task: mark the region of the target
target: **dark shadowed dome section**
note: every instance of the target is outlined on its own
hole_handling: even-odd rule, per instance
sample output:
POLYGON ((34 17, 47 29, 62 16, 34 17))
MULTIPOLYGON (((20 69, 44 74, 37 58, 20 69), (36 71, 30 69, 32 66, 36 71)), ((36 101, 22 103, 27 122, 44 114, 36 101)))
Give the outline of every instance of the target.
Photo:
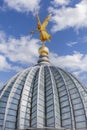
POLYGON ((7 130, 24 129, 31 128, 29 127, 36 128, 42 128, 46 127, 51 128, 64 128, 76 130, 86 130, 87 128, 87 90, 74 76, 60 68, 54 66, 43 64, 41 65, 39 64, 37 65, 24 70, 13 77, 6 83, 0 93, 0 130, 7 130))

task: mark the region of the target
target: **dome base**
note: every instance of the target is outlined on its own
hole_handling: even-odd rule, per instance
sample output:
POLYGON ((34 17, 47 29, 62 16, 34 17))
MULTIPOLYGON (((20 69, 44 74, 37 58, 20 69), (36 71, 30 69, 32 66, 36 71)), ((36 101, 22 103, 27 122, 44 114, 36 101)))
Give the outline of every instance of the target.
MULTIPOLYGON (((71 129, 59 128, 48 128, 44 127, 46 128, 35 128, 23 129, 24 130, 69 130, 71 129)), ((21 129, 16 129, 19 130, 23 130, 21 129)))

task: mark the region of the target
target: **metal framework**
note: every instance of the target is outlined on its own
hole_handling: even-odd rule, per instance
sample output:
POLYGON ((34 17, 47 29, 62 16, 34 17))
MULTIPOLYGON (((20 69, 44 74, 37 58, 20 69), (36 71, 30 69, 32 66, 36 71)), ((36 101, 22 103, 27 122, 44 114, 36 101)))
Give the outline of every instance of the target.
POLYGON ((18 129, 37 130, 63 130, 67 129, 76 130, 87 130, 87 90, 74 76, 67 72, 59 68, 49 65, 36 65, 36 66, 26 69, 15 76, 8 81, 3 88, 0 93, 0 130, 13 130, 18 129))

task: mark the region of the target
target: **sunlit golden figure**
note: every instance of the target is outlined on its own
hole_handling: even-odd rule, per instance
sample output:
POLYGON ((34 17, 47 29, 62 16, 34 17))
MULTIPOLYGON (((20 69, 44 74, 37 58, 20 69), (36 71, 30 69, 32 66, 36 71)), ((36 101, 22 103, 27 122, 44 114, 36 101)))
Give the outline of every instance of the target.
MULTIPOLYGON (((45 19, 41 25, 41 23, 38 15, 36 15, 37 23, 38 21, 37 28, 36 30, 40 32, 40 39, 42 42, 43 43, 48 40, 50 40, 51 36, 51 35, 47 33, 46 28, 51 17, 51 15, 48 15, 45 19)), ((32 33, 34 33, 33 31, 32 33)))

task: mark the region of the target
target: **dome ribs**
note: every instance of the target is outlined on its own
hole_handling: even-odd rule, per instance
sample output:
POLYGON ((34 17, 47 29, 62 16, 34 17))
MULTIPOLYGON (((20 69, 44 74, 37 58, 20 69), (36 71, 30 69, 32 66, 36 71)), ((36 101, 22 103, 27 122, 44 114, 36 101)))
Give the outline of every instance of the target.
POLYGON ((6 85, 1 93, 0 98, 0 129, 3 129, 4 120, 6 107, 9 95, 12 88, 12 86, 16 80, 18 76, 17 74, 16 76, 15 76, 11 79, 10 79, 6 85))
POLYGON ((77 116, 77 119, 76 120, 78 122, 77 127, 79 129, 79 127, 82 128, 84 127, 84 128, 87 128, 87 119, 86 118, 87 118, 87 111, 86 110, 87 110, 87 100, 86 99, 87 99, 87 91, 86 88, 83 86, 82 85, 78 79, 76 79, 77 78, 70 74, 69 75, 71 79, 77 88, 78 90, 78 93, 79 93, 81 100, 81 102, 83 104, 83 107, 82 106, 83 110, 80 109, 75 112, 75 116, 77 116), (78 119, 78 118, 81 118, 81 120, 78 119), (83 117, 83 116, 85 116, 83 117), (83 119, 82 119, 83 118, 83 119))
POLYGON ((67 89, 66 84, 66 83, 62 74, 59 68, 53 67, 51 67, 52 71, 54 75, 57 87, 57 88, 59 95, 60 110, 60 115, 61 117, 60 121, 61 119, 61 127, 69 128, 73 128, 72 124, 72 120, 73 112, 72 114, 70 113, 74 110, 72 110, 70 96, 67 89))
POLYGON ((75 128, 75 124, 74 119, 75 121, 74 117, 74 113, 73 110, 71 97, 68 89, 69 80, 68 79, 69 79, 67 75, 67 79, 66 76, 65 77, 66 73, 66 72, 63 73, 62 69, 60 69, 58 70, 62 78, 65 85, 64 84, 65 88, 68 98, 69 99, 65 101, 60 103, 61 105, 62 119, 62 126, 66 128, 69 128, 74 130, 75 128), (63 113, 63 109, 65 109, 66 112, 63 113), (67 107, 69 110, 70 111, 67 111, 67 107))
POLYGON ((55 81, 53 75, 49 67, 45 67, 45 84, 46 88, 45 86, 46 92, 46 126, 49 127, 53 127, 58 128, 59 126, 58 118, 60 118, 59 109, 58 108, 59 106, 58 101, 58 97, 55 81))
POLYGON ((35 78, 36 72, 37 74, 38 68, 36 67, 32 67, 28 73, 27 78, 26 76, 25 82, 23 87, 23 91, 22 92, 20 102, 19 108, 18 112, 19 110, 18 114, 17 118, 18 118, 17 124, 17 128, 20 129, 24 129, 30 127, 31 123, 30 125, 31 116, 30 118, 31 108, 31 104, 32 96, 33 86, 35 85, 33 85, 35 78))
POLYGON ((66 72, 63 70, 61 70, 66 83, 67 88, 70 95, 72 106, 74 117, 72 121, 74 122, 75 126, 73 129, 79 130, 83 128, 84 129, 86 129, 87 127, 86 120, 85 111, 83 110, 85 110, 83 102, 82 97, 79 91, 80 87, 79 89, 79 84, 76 84, 74 80, 71 75, 67 72, 66 72), (77 114, 78 113, 80 114, 77 114))
POLYGON ((45 103, 44 99, 45 101, 44 96, 44 71, 42 66, 41 66, 37 74, 36 73, 36 77, 34 83, 33 95, 32 100, 32 105, 31 120, 31 127, 40 128, 40 127, 44 127, 45 125, 45 115, 44 117, 45 113, 44 115, 45 108, 44 110, 45 106, 44 107, 45 103))
POLYGON ((24 76, 26 77, 28 73, 28 70, 27 73, 23 73, 27 71, 24 71, 21 73, 20 74, 13 85, 8 97, 8 100, 6 106, 5 114, 3 126, 3 130, 7 129, 11 129, 11 130, 15 129, 16 125, 17 118, 16 120, 16 118, 17 114, 16 116, 17 112, 16 111, 17 111, 19 102, 21 97, 21 93, 23 88, 23 82, 24 82, 26 81, 22 81, 22 80, 24 76), (13 115, 13 113, 15 113, 16 112, 16 114, 13 115), (19 88, 20 85, 20 90, 19 88), (22 76, 23 74, 23 77, 22 76))

